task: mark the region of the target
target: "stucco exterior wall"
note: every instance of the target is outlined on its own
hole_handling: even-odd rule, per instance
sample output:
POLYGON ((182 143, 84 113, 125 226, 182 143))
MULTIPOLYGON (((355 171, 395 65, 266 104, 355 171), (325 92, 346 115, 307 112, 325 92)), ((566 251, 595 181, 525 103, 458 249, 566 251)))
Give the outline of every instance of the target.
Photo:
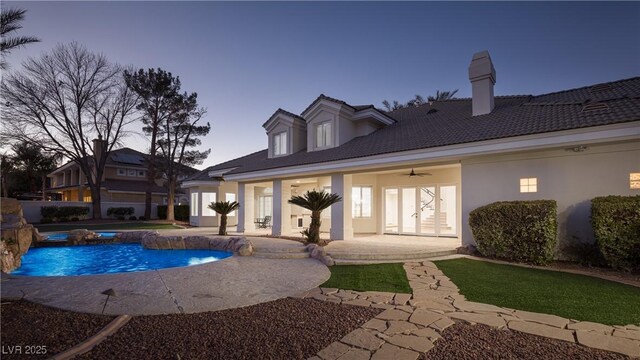
POLYGON ((522 153, 509 155, 485 156, 462 161, 462 195, 463 243, 475 243, 468 222, 470 212, 476 208, 497 201, 548 199, 556 200, 558 204, 559 242, 559 249, 563 249, 567 244, 579 242, 592 243, 594 238, 590 223, 590 200, 596 196, 613 195, 638 195, 640 191, 630 189, 629 176, 631 172, 640 172, 640 140, 615 144, 589 146, 585 151, 579 152, 563 149, 522 153), (520 193, 519 179, 537 177, 537 193, 520 193))

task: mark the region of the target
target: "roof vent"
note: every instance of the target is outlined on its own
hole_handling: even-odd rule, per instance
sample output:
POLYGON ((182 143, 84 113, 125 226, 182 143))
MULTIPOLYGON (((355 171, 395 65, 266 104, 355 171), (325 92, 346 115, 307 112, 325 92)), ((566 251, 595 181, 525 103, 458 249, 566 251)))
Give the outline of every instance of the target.
POLYGON ((589 91, 592 93, 600 92, 602 91, 606 91, 612 89, 612 87, 610 84, 606 83, 602 84, 600 84, 590 87, 589 91))
POLYGON ((597 102, 595 103, 590 103, 584 106, 582 110, 583 114, 585 112, 591 112, 607 110, 609 109, 608 105, 605 103, 597 102))

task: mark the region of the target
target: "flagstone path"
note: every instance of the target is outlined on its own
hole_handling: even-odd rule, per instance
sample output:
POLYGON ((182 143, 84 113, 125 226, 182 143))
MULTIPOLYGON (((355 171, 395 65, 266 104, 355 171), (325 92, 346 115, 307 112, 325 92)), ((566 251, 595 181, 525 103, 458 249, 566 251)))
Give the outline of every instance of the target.
POLYGON ((457 321, 465 321, 472 324, 483 324, 499 329, 507 329, 580 344, 585 346, 614 352, 633 357, 640 357, 640 327, 636 325, 612 326, 590 322, 567 319, 558 316, 517 310, 480 303, 467 301, 455 284, 438 269, 431 261, 405 263, 404 266, 413 294, 398 294, 383 292, 365 292, 328 288, 315 288, 296 297, 311 298, 323 301, 386 309, 381 314, 327 347, 309 360, 343 360, 416 359, 434 347, 434 343, 441 338, 440 333, 457 321))

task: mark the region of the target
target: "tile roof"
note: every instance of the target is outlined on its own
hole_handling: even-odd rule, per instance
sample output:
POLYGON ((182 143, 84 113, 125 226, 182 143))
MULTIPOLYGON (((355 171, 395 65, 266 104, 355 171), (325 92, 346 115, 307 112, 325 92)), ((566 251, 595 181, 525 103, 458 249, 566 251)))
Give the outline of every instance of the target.
MULTIPOLYGON (((206 180, 208 171, 237 167, 228 174, 236 174, 292 166, 349 159, 389 153, 535 134, 628 122, 640 120, 640 76, 608 83, 540 95, 499 96, 495 98, 495 108, 489 115, 471 116, 471 99, 455 99, 396 110, 387 114, 398 121, 366 136, 357 137, 339 147, 309 153, 304 150, 284 157, 268 159, 267 149, 210 167, 195 176, 201 180, 206 180), (607 103, 606 109, 582 111, 586 104, 607 103)), ((346 104, 342 101, 321 95, 318 99, 326 99, 346 104)))

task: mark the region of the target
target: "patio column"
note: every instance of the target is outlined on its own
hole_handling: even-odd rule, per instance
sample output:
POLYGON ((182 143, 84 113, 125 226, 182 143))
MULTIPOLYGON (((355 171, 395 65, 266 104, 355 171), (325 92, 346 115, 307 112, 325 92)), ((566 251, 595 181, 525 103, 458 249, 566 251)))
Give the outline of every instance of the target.
POLYGON ((240 205, 238 212, 237 232, 249 232, 255 230, 254 217, 254 207, 255 209, 254 200, 255 202, 254 193, 254 186, 240 182, 238 185, 238 201, 240 205))
POLYGON ((331 191, 341 196, 343 200, 331 206, 331 219, 330 238, 333 240, 344 240, 353 238, 352 211, 352 175, 340 174, 331 174, 331 191))
POLYGON ((290 235, 292 229, 291 226, 291 205, 287 202, 291 197, 291 181, 283 181, 278 179, 273 181, 273 208, 272 231, 272 235, 290 235))

